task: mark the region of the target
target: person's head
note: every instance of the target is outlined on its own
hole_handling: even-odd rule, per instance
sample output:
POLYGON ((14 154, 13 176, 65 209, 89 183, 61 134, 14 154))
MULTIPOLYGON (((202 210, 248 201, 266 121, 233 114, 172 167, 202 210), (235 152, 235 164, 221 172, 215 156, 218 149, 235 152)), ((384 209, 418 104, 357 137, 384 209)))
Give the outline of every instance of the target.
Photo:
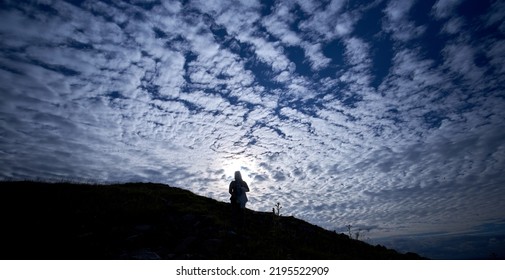
POLYGON ((242 181, 242 179, 240 171, 235 171, 235 180, 238 181, 242 181))

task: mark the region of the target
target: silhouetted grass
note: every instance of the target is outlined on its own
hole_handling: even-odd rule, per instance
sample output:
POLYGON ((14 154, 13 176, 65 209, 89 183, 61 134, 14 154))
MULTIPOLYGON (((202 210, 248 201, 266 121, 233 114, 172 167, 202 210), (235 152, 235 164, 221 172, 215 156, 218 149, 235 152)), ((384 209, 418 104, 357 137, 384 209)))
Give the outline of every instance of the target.
POLYGON ((380 246, 373 246, 321 228, 291 217, 284 217, 268 213, 245 210, 243 227, 237 227, 232 222, 229 204, 196 195, 188 191, 160 184, 140 183, 97 185, 68 183, 0 182, 0 200, 2 228, 1 243, 1 259, 147 259, 151 258, 174 259, 415 259, 420 257, 415 254, 401 254, 380 246))

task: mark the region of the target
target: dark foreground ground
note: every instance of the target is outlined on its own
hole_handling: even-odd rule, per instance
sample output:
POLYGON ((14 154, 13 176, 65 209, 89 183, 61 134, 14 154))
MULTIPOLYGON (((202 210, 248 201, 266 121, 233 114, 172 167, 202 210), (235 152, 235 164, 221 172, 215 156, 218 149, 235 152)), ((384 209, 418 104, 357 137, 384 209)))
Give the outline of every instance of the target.
POLYGON ((30 182, 1 182, 0 187, 0 259, 422 259, 415 253, 402 254, 382 246, 373 246, 321 228, 295 218, 278 216, 271 213, 257 212, 249 210, 245 211, 243 227, 233 226, 229 204, 196 195, 188 191, 159 184, 136 183, 116 185, 54 184, 30 182))

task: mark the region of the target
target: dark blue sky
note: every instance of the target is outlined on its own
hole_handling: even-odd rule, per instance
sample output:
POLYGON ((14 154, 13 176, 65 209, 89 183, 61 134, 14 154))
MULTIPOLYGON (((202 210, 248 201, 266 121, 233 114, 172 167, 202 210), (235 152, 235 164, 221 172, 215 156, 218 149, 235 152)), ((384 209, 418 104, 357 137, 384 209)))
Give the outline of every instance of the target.
POLYGON ((249 208, 268 212, 279 201, 284 213, 344 233, 346 224, 362 231, 370 242, 380 242, 401 250, 410 250, 436 258, 487 258, 492 252, 505 259, 505 100, 505 1, 421 0, 360 1, 224 1, 220 0, 174 1, 2 1, 0 7, 0 179, 22 179, 163 182, 228 202, 227 186, 235 170, 241 169, 251 187, 249 208))

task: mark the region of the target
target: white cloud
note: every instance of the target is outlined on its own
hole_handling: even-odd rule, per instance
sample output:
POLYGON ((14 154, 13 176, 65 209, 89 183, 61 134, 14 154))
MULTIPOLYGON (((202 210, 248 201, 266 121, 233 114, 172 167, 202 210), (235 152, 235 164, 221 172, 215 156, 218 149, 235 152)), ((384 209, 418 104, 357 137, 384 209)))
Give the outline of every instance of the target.
POLYGON ((462 75, 466 78, 475 81, 481 78, 484 74, 483 70, 481 69, 475 64, 474 59, 475 52, 471 46, 465 45, 449 45, 445 47, 443 52, 445 57, 445 61, 451 70, 462 75))
POLYGON ((363 87, 368 86, 371 80, 371 76, 369 72, 371 65, 372 60, 370 58, 370 46, 362 40, 355 37, 351 37, 344 41, 346 50, 345 52, 347 63, 351 68, 351 70, 344 73, 340 76, 340 81, 347 83, 355 84, 361 89, 357 91, 361 93, 363 87))
POLYGON ((290 26, 294 24, 295 16, 290 10, 294 7, 289 7, 281 2, 276 7, 275 12, 263 19, 262 23, 266 28, 268 32, 279 38, 282 43, 288 46, 299 46, 303 48, 305 52, 305 55, 310 62, 312 69, 317 70, 324 68, 332 61, 323 55, 320 43, 313 43, 306 41, 293 31, 290 26))
POLYGON ((503 75, 505 72, 505 41, 497 41, 492 44, 488 52, 488 57, 489 55, 492 64, 497 70, 499 74, 503 75))
POLYGON ((454 10, 462 1, 463 0, 438 0, 433 6, 432 11, 436 18, 443 18, 451 16, 453 14, 454 10))
POLYGON ((388 3, 388 5, 384 11, 388 19, 383 22, 384 29, 392 33, 394 38, 400 41, 407 41, 417 37, 425 32, 425 26, 416 26, 409 18, 409 13, 415 2, 414 0, 409 0, 405 1, 401 0, 393 0, 388 3))
POLYGON ((349 34, 355 19, 353 19, 346 14, 343 14, 343 8, 346 1, 342 0, 333 0, 325 6, 321 6, 312 12, 309 19, 302 21, 299 25, 300 28, 308 33, 315 33, 309 36, 317 35, 325 40, 330 40, 336 36, 343 36, 349 34))
POLYGON ((341 37, 350 34, 352 31, 353 26, 356 20, 351 17, 353 16, 347 13, 338 17, 337 22, 335 26, 335 31, 336 35, 341 37))
POLYGON ((244 40, 253 44, 255 48, 255 52, 259 59, 268 64, 276 71, 280 71, 288 69, 292 63, 288 58, 284 55, 282 46, 275 43, 271 43, 262 38, 256 37, 250 37, 240 36, 239 38, 244 40))
POLYGON ((322 52, 321 44, 319 43, 314 44, 306 43, 302 45, 305 51, 305 53, 311 63, 312 69, 316 70, 321 69, 326 67, 331 63, 331 59, 326 57, 322 52))
POLYGON ((460 32, 462 27, 464 23, 463 19, 455 17, 456 18, 452 18, 444 25, 443 30, 445 32, 451 34, 456 34, 460 32))
POLYGON ((398 22, 403 20, 407 18, 408 13, 414 4, 415 2, 414 0, 404 1, 397 0, 393 0, 389 2, 385 12, 389 19, 394 22, 398 22))
POLYGON ((255 25, 260 19, 259 10, 261 6, 257 3, 253 2, 249 3, 246 2, 239 5, 234 5, 230 3, 220 3, 216 5, 209 5, 198 2, 194 3, 196 7, 204 12, 208 12, 215 16, 216 23, 224 26, 229 33, 241 42, 250 44, 253 46, 256 56, 263 62, 271 66, 274 71, 281 71, 292 67, 288 58, 284 55, 282 46, 278 43, 274 42, 270 42, 261 37, 257 36, 258 31, 255 25))
POLYGON ((281 40, 281 42, 287 45, 299 45, 301 42, 301 38, 299 38, 298 34, 291 30, 290 26, 295 16, 290 12, 290 7, 285 6, 284 3, 280 3, 276 8, 275 12, 270 15, 262 19, 262 25, 266 27, 267 31, 281 40))
POLYGON ((487 27, 488 26, 497 25, 499 29, 502 34, 505 34, 505 22, 504 18, 505 12, 505 3, 504 3, 500 1, 496 1, 490 6, 489 11, 483 18, 486 22, 487 27))
POLYGON ((300 6, 300 7, 305 13, 309 14, 313 14, 323 3, 316 1, 311 1, 299 0, 295 0, 296 4, 300 6))
POLYGON ((320 7, 311 14, 310 18, 300 23, 300 28, 309 32, 317 32, 317 34, 325 39, 330 39, 335 35, 338 28, 336 22, 346 1, 342 0, 333 0, 324 7, 320 7))

